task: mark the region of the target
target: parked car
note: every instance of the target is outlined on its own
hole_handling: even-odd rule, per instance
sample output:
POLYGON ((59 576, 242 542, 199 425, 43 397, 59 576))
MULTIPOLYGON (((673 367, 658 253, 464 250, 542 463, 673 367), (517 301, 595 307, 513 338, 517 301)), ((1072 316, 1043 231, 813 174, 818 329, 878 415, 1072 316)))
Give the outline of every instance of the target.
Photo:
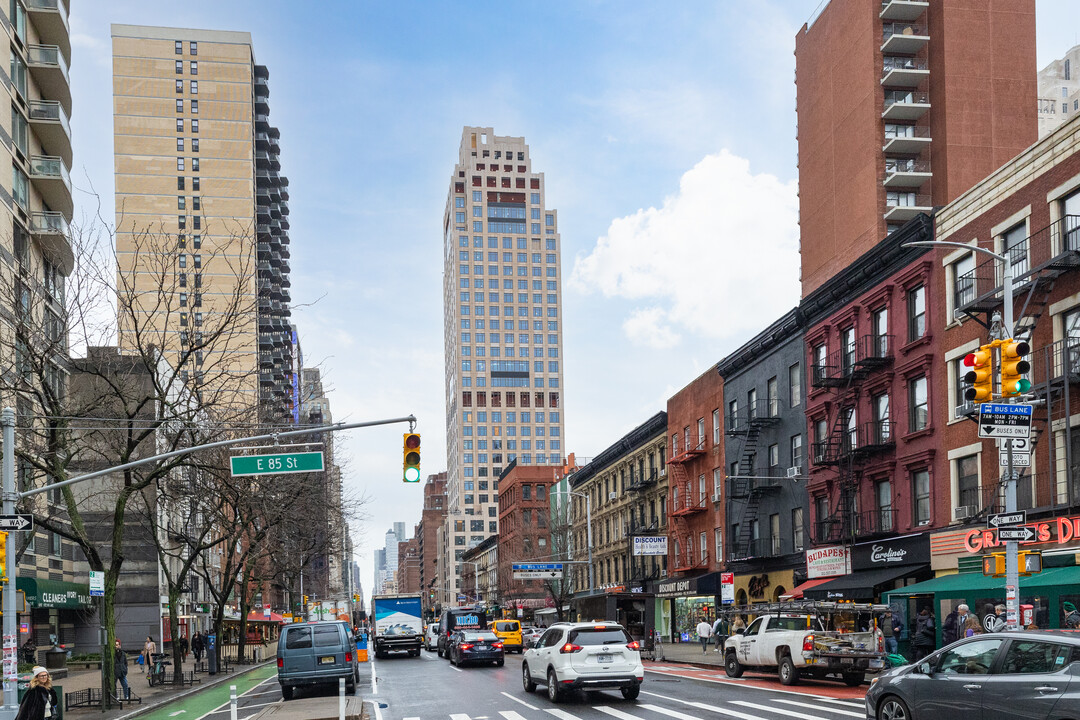
POLYGON ((497 635, 503 644, 504 651, 507 652, 515 651, 519 653, 523 653, 523 636, 520 621, 513 619, 500 619, 489 622, 489 629, 497 635))
POLYGON ((424 636, 424 645, 426 650, 432 651, 437 649, 439 632, 440 627, 438 622, 432 622, 425 627, 424 636))
POLYGON ((632 700, 638 697, 644 677, 638 642, 633 640, 621 625, 607 622, 589 623, 556 623, 549 627, 536 645, 525 651, 522 666, 522 679, 525 692, 534 692, 538 684, 546 685, 548 698, 553 702, 561 700, 566 692, 577 689, 597 690, 618 687, 625 699, 632 700))
POLYGON ((526 649, 533 646, 542 636, 546 629, 547 628, 535 627, 526 627, 522 629, 522 634, 523 644, 526 649))
POLYGON ((890 670, 873 679, 865 698, 867 717, 879 720, 922 720, 947 717, 951 720, 1004 720, 1018 717, 1051 720, 1072 720, 1080 715, 1080 636, 1070 632, 1054 631, 1020 631, 977 635, 952 644, 915 663, 890 670))
POLYGON ((459 631, 452 635, 449 644, 449 659, 452 664, 460 666, 466 663, 479 662, 493 662, 500 667, 504 665, 504 655, 503 644, 495 633, 488 631, 459 631))
POLYGON ((345 677, 347 691, 353 693, 360 675, 355 647, 346 623, 335 621, 325 621, 289 625, 284 627, 278 643, 277 656, 278 679, 284 700, 292 699, 295 687, 330 684, 336 687, 339 678, 345 677))

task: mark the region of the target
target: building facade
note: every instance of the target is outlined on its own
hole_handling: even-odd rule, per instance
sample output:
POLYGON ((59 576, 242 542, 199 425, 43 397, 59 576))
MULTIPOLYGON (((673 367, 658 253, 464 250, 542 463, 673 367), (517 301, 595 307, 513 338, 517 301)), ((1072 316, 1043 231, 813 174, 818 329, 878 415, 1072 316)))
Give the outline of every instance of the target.
POLYGON ((1080 59, 1080 45, 1075 45, 1064 56, 1051 62, 1038 73, 1038 136, 1041 138, 1054 131, 1080 112, 1080 78, 1076 76, 1077 64, 1080 59))
POLYGON ((134 343, 139 323, 153 329, 169 357, 196 352, 196 364, 187 381, 230 395, 229 404, 258 410, 260 418, 274 422, 296 422, 299 386, 293 363, 294 332, 289 323, 288 179, 280 174, 278 131, 269 124, 268 68, 255 64, 251 36, 247 33, 122 25, 113 25, 114 143, 118 282, 134 291, 132 312, 121 316, 121 348, 134 343), (203 369, 202 347, 212 339, 213 365, 203 369), (226 322, 230 329, 223 338, 220 329, 226 322))
POLYGON ((513 460, 500 476, 499 509, 498 602, 504 610, 513 613, 517 609, 527 610, 530 617, 535 610, 548 605, 549 593, 543 580, 514 579, 513 567, 514 563, 549 563, 554 561, 554 551, 551 541, 552 526, 557 519, 552 517, 550 511, 550 491, 560 469, 547 466, 524 466, 513 460))
POLYGON ((465 550, 498 532, 498 477, 513 459, 524 465, 563 466, 561 249, 556 210, 547 207, 544 173, 534 171, 524 137, 495 136, 492 128, 466 127, 449 187, 443 225, 444 253, 444 307, 447 443, 447 495, 446 560, 440 585, 445 588, 442 601, 447 603, 460 587, 460 561, 465 550))
POLYGON ((727 569, 734 573, 734 600, 737 605, 760 599, 776 600, 805 580, 805 551, 808 545, 809 512, 807 490, 805 382, 802 315, 795 308, 716 365, 723 380, 726 484, 727 569))
POLYGON ((420 522, 417 526, 416 535, 418 540, 419 584, 424 597, 424 609, 433 612, 438 593, 438 529, 444 524, 446 517, 446 496, 445 491, 446 473, 442 472, 428 476, 424 486, 424 503, 420 522))
POLYGON ((1036 140, 1035 0, 1000 3, 957 3, 899 0, 880 3, 861 0, 830 0, 816 17, 796 34, 796 51, 800 213, 803 296, 809 294, 912 217, 953 200, 1036 140))

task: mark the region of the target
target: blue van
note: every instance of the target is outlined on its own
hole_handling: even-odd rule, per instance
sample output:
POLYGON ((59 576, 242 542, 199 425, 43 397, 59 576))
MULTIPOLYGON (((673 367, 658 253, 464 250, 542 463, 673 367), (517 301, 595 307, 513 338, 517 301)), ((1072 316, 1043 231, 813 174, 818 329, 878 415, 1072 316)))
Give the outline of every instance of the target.
POLYGON ((278 642, 277 656, 278 678, 284 700, 292 699, 295 687, 328 684, 337 685, 339 678, 345 678, 347 692, 354 693, 359 676, 359 669, 355 646, 346 623, 335 621, 326 621, 288 625, 284 627, 278 642))

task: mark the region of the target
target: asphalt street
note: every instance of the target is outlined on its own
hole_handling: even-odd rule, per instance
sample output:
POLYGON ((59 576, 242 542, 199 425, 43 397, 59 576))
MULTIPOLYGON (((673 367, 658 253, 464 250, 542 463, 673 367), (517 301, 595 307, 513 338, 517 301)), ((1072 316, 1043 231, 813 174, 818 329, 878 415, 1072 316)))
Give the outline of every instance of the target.
POLYGON ((367 711, 372 720, 550 720, 557 717, 561 720, 719 720, 726 717, 741 720, 853 720, 866 717, 862 700, 822 697, 795 688, 779 690, 677 677, 647 671, 639 699, 631 701, 624 700, 618 690, 575 694, 555 705, 548 700, 542 685, 532 694, 524 692, 521 680, 521 655, 507 655, 504 667, 484 666, 456 668, 433 652, 424 651, 420 658, 396 657, 375 661, 375 684, 361 693, 370 704, 367 711))

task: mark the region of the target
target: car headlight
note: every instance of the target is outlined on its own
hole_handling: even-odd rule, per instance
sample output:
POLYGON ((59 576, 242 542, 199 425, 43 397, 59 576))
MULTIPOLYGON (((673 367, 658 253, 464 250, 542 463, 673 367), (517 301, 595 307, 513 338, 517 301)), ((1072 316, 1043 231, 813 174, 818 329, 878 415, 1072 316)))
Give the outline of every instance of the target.
POLYGON ((870 684, 871 688, 878 682, 880 678, 878 677, 873 677, 870 684))

